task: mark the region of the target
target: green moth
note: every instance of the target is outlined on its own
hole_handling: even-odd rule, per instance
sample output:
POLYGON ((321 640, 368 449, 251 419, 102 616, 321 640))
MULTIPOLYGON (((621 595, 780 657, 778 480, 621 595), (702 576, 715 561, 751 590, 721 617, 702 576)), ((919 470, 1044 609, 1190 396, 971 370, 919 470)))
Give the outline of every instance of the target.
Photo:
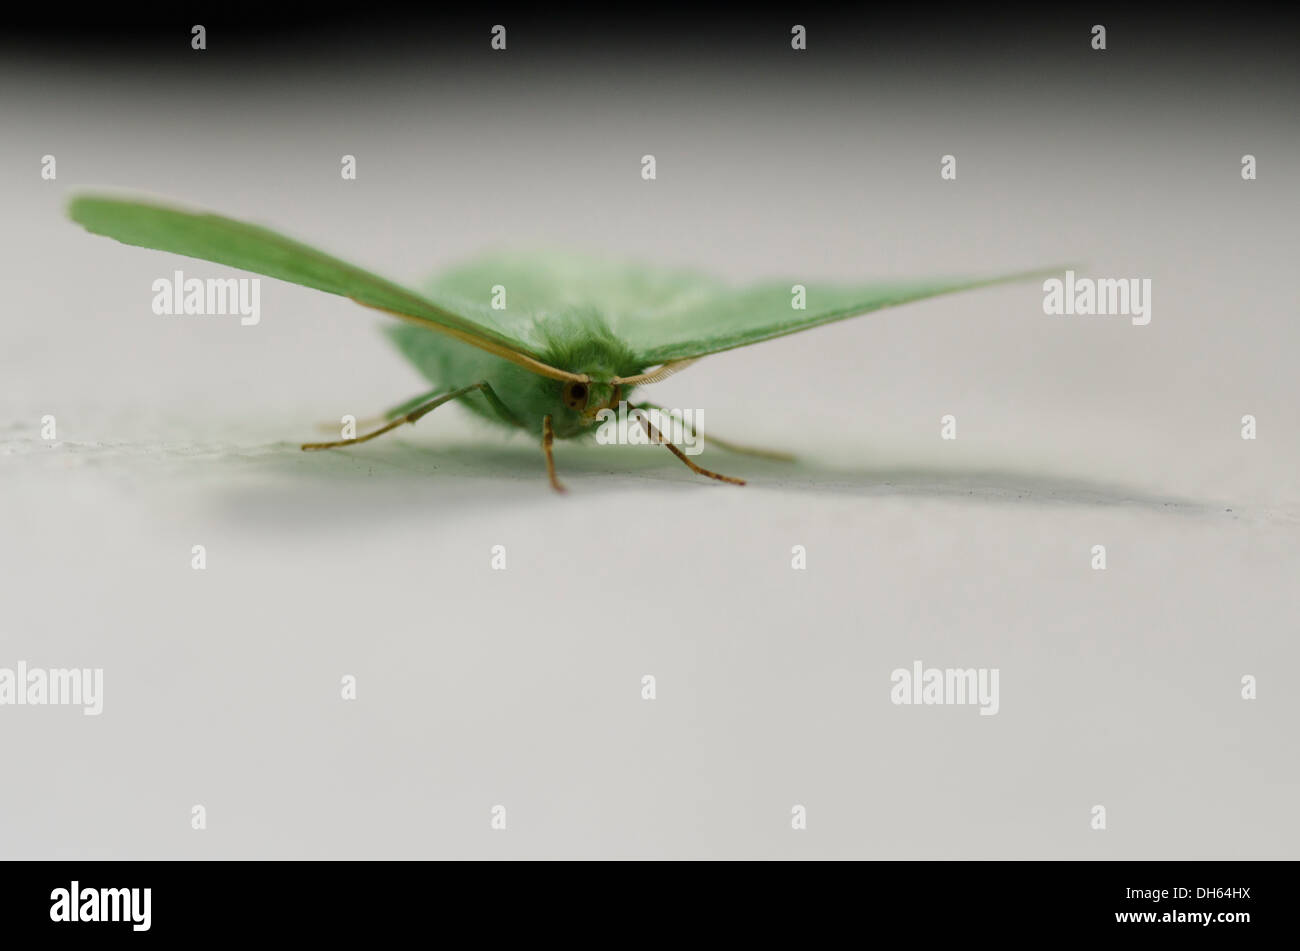
MULTIPOLYGON (((188 211, 148 202, 79 195, 69 204, 69 217, 90 231, 132 245, 187 255, 343 296, 400 320, 387 329, 392 341, 435 388, 387 411, 379 428, 352 439, 302 445, 307 451, 359 444, 419 418, 453 399, 491 421, 539 436, 552 487, 564 491, 555 474, 552 441, 589 435, 623 400, 629 409, 659 409, 654 404, 628 399, 636 388, 653 384, 706 356, 924 298, 1042 275, 1038 272, 977 279, 843 286, 773 282, 737 289, 696 273, 582 260, 563 255, 491 255, 441 274, 418 293, 263 227, 212 214, 188 211), (503 310, 492 307, 494 295, 508 294, 503 310)), ((699 467, 637 414, 651 440, 661 442, 696 473, 740 485, 744 481, 699 467)), ((780 456, 731 444, 710 435, 706 440, 730 451, 780 456)))

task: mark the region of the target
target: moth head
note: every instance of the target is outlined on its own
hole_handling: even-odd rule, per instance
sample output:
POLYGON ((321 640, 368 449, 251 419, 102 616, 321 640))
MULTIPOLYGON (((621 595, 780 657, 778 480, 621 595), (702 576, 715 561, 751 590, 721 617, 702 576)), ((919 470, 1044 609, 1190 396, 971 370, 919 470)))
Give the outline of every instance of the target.
POLYGON ((539 419, 544 415, 551 416, 554 433, 559 438, 567 438, 591 431, 603 421, 602 412, 607 409, 617 412, 620 399, 627 399, 628 387, 594 380, 566 380, 562 381, 544 381, 541 392, 541 400, 531 408, 524 408, 525 415, 532 413, 539 419))
POLYGON ((565 406, 579 415, 584 422, 591 423, 595 421, 598 414, 604 409, 617 410, 618 404, 623 395, 623 389, 620 385, 594 381, 586 382, 568 381, 563 386, 561 398, 565 406))

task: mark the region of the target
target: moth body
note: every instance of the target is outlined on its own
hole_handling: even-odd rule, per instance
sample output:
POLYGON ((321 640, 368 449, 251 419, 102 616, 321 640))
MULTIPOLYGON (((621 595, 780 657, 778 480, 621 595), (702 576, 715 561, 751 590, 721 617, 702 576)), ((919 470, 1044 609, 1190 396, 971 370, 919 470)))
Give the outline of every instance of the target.
POLYGON ((597 315, 589 312, 573 311, 536 318, 532 331, 547 364, 572 373, 592 378, 587 382, 565 381, 542 377, 514 363, 473 346, 455 341, 417 325, 398 324, 385 327, 386 334, 421 374, 437 388, 451 390, 486 380, 506 412, 482 391, 468 394, 460 402, 479 416, 494 423, 540 435, 544 418, 550 415, 555 438, 570 439, 594 433, 598 424, 597 413, 604 408, 615 409, 634 390, 631 384, 617 385, 599 381, 636 375, 644 369, 597 315))

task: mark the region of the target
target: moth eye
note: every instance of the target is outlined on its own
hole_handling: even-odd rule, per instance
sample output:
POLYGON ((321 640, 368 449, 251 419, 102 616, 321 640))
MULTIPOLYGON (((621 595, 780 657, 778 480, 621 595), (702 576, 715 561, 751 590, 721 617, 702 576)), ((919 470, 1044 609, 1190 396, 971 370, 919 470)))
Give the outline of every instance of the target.
POLYGON ((589 393, 587 384, 579 382, 570 382, 565 385, 563 392, 563 401, 569 408, 577 410, 585 408, 589 393))

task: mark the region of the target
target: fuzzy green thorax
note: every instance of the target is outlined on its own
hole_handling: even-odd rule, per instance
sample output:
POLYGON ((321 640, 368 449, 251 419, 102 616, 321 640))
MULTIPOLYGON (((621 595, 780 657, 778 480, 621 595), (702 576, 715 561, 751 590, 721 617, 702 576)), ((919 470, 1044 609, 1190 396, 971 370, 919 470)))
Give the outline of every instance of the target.
POLYGON ((596 415, 601 408, 617 408, 619 399, 626 399, 633 387, 627 384, 615 385, 605 381, 639 374, 645 369, 626 345, 613 334, 598 314, 587 311, 553 316, 538 327, 545 362, 560 369, 588 376, 591 382, 583 384, 550 379, 534 375, 532 384, 512 393, 516 400, 502 396, 527 429, 539 429, 542 417, 550 414, 556 438, 571 438, 594 430, 598 423, 596 415))

